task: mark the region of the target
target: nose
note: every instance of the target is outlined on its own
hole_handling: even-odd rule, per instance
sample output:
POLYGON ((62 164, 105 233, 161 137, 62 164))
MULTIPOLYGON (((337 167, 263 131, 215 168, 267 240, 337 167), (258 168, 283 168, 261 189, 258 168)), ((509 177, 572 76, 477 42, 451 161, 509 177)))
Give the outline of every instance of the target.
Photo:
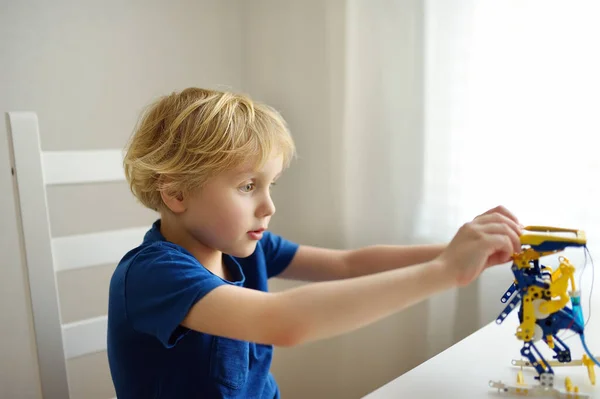
POLYGON ((271 216, 275 213, 276 209, 273 201, 269 193, 266 193, 263 200, 257 210, 257 216, 260 217, 267 217, 271 216))

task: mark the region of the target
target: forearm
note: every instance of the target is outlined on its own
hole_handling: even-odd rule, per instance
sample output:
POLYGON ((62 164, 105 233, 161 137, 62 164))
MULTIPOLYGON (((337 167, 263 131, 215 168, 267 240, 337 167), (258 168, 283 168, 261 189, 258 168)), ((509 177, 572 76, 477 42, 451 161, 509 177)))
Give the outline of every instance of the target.
POLYGON ((310 284, 274 294, 278 310, 277 326, 286 330, 290 345, 331 337, 357 329, 408 307, 440 291, 450 288, 453 284, 451 279, 442 272, 442 264, 434 261, 372 275, 349 279, 310 284))
POLYGON ((381 272, 412 265, 428 262, 434 259, 441 254, 446 245, 430 244, 432 245, 410 245, 402 246, 378 245, 370 246, 354 250, 348 252, 345 259, 350 277, 356 277, 381 272))

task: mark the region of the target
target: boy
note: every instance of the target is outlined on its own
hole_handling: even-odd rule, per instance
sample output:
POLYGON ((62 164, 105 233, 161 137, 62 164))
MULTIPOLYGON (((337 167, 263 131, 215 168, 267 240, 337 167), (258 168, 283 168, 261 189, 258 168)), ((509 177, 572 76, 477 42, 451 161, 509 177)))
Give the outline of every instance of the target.
POLYGON ((270 219, 275 211, 269 190, 295 154, 295 147, 285 122, 276 111, 247 97, 230 93, 191 88, 164 97, 148 108, 129 143, 123 165, 131 190, 141 203, 161 214, 138 247, 127 253, 117 267, 110 283, 108 322, 108 358, 118 399, 143 398, 279 398, 279 391, 270 371, 273 346, 290 346, 345 333, 386 317, 447 288, 469 284, 487 267, 508 261, 520 248, 518 221, 504 207, 493 209, 464 225, 447 246, 375 246, 354 250, 332 250, 299 245, 267 231, 270 219), (276 276, 315 282, 288 291, 267 293, 267 279, 276 276))

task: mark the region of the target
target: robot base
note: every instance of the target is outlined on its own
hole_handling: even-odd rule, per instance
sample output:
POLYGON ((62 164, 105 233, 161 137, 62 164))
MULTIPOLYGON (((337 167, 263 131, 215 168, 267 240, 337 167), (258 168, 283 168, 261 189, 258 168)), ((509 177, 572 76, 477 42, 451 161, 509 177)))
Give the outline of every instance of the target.
POLYGON ((490 381, 489 384, 491 388, 496 388, 502 394, 511 394, 515 396, 544 397, 551 397, 563 399, 592 399, 591 395, 579 392, 578 386, 574 388, 569 377, 565 378, 565 390, 562 391, 554 387, 554 375, 549 373, 545 373, 541 375, 539 385, 533 386, 528 385, 523 382, 523 376, 521 371, 519 372, 516 385, 508 385, 500 381, 490 381))

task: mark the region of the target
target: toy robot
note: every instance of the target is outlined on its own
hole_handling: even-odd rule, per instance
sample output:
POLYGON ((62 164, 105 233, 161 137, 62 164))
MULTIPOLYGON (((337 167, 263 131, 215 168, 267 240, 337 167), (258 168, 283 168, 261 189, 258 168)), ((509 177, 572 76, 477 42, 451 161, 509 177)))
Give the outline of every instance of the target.
POLYGON ((600 365, 595 357, 590 354, 585 342, 584 330, 585 326, 580 301, 580 292, 576 289, 574 276, 576 268, 564 257, 559 257, 560 263, 556 270, 540 264, 540 258, 563 251, 569 247, 581 247, 587 250, 585 233, 578 230, 539 226, 531 226, 524 229, 535 234, 521 234, 522 251, 513 256, 512 270, 515 280, 502 297, 501 302, 508 303, 497 319, 497 324, 501 324, 515 307, 519 306, 518 316, 520 324, 517 328, 516 337, 524 343, 520 353, 527 361, 514 361, 512 365, 534 367, 537 373, 538 386, 531 387, 524 384, 521 370, 517 378, 518 386, 509 386, 501 382, 490 381, 490 386, 502 392, 511 393, 521 396, 538 396, 552 394, 557 397, 566 398, 589 398, 589 395, 579 393, 579 389, 573 386, 569 378, 565 379, 565 393, 554 387, 554 372, 552 366, 573 365, 583 365, 587 367, 591 383, 595 384, 594 365, 600 365), (570 348, 558 337, 558 332, 569 330, 579 335, 586 353, 581 361, 572 361, 570 348), (546 361, 534 343, 542 341, 555 353, 554 357, 555 361, 546 361), (557 236, 549 233, 569 233, 574 237, 557 236))

